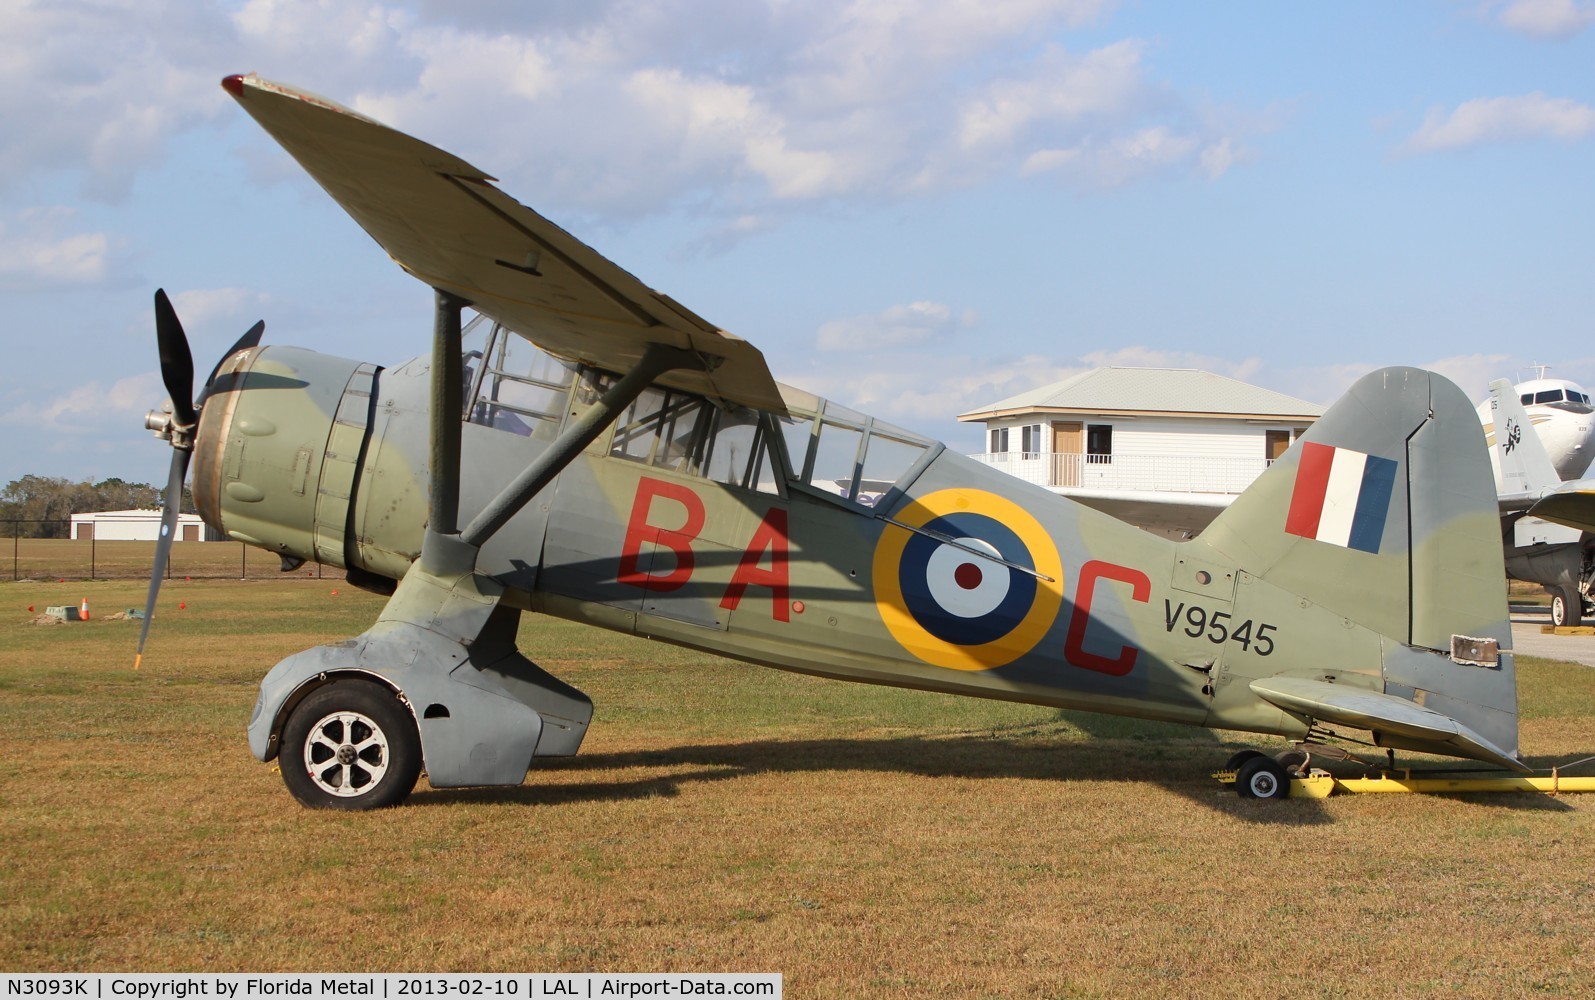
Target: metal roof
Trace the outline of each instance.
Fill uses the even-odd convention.
[[[1194,369],[1112,367],[1094,369],[960,414],[959,420],[978,420],[1033,410],[1058,410],[1097,413],[1126,411],[1180,414],[1268,416],[1314,419],[1323,414],[1325,407],[1227,377]]]

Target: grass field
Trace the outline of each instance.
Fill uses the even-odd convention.
[[[155,547],[154,541],[121,541],[62,539],[0,538],[0,580],[85,580],[148,579],[152,567]],[[173,544],[168,567],[168,578],[279,579],[283,577],[279,556],[232,541],[209,542],[179,541]],[[316,577],[322,569],[309,564],[290,574],[297,577]],[[341,576],[341,571],[324,571],[331,575]]]
[[[1595,990],[1595,796],[1370,796],[1268,803],[1243,801],[1205,776],[1249,737],[803,678],[529,616],[520,636],[529,655],[594,697],[597,718],[580,757],[539,765],[519,789],[433,791],[423,783],[404,809],[350,816],[303,811],[246,748],[244,730],[261,673],[284,654],[363,630],[381,601],[337,581],[184,582],[167,587],[143,671],[131,672],[136,622],[32,626],[25,606],[77,602],[85,584],[0,584],[0,841],[0,966],[7,970],[780,971],[789,997],[1449,996],[1588,995]],[[1595,669],[1520,660],[1524,747],[1544,765],[1595,754]],[[87,584],[97,612],[143,603],[140,582]]]

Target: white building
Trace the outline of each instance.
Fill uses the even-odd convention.
[[[130,510],[71,514],[71,538],[76,539],[158,541],[162,511],[158,510],[136,509]],[[206,539],[207,530],[199,514],[179,514],[176,541],[197,541]]]
[[[986,451],[975,458],[1065,495],[1206,494],[1217,505],[1243,490],[1323,412],[1324,407],[1226,377],[1192,369],[1103,367],[960,414],[959,421],[986,423]]]

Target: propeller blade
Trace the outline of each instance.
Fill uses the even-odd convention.
[[[230,357],[240,351],[258,345],[263,336],[264,324],[263,320],[258,321],[223,354],[211,371],[196,401],[196,406],[200,405],[209,394],[213,383],[223,363]]]
[[[173,417],[179,425],[193,425],[198,415],[192,402],[194,374],[192,355],[186,335],[174,309],[163,289],[158,289],[154,296],[157,340],[163,381],[171,400]]]
[[[183,449],[173,449],[173,453],[156,551],[134,667],[139,668],[143,651],[149,632],[161,583],[165,573],[181,507],[183,486],[191,452]]]

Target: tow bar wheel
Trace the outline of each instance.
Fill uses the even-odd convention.
[[[1236,790],[1242,798],[1264,799],[1280,799],[1288,797],[1290,790],[1290,779],[1284,767],[1272,758],[1260,754],[1245,761],[1240,767],[1236,776]]]
[[[279,760],[282,776],[289,791],[301,804],[314,808],[365,810],[395,805],[403,801],[413,788],[420,774],[421,752],[419,736],[413,716],[387,688],[366,680],[338,680],[317,689],[296,706],[284,726]]]

